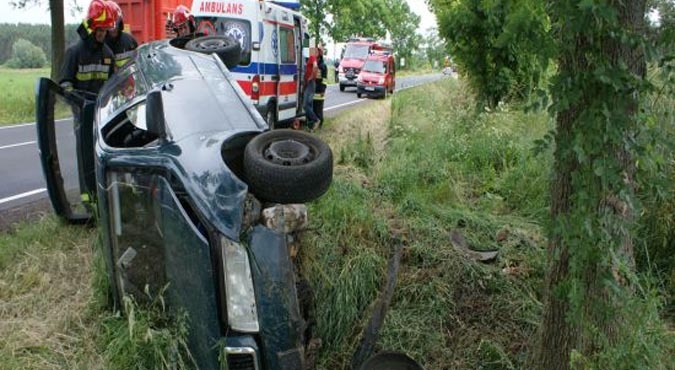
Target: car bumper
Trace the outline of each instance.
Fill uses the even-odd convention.
[[[385,95],[386,90],[385,86],[379,85],[369,85],[357,84],[357,93],[372,96],[381,96]]]
[[[357,79],[358,75],[354,75],[348,76],[344,74],[339,74],[339,81],[340,85],[345,86],[356,86],[357,84]]]

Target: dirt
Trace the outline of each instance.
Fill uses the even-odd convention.
[[[15,228],[21,224],[29,222],[34,222],[43,218],[53,213],[50,202],[49,202],[48,198],[43,198],[29,203],[4,210],[0,210],[0,233],[12,232]]]

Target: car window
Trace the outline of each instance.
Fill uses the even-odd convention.
[[[364,64],[364,66],[362,70],[369,72],[384,74],[386,70],[386,62],[383,62],[375,60],[367,60]]]
[[[101,96],[101,100],[99,104],[100,122],[106,122],[119,111],[118,110],[137,97],[144,95],[146,92],[146,88],[141,78],[140,74],[133,69],[125,69],[122,75],[117,78],[117,83],[111,88],[107,89],[105,93]]]
[[[295,47],[295,38],[293,29],[281,28],[279,30],[279,47],[280,59],[281,63],[295,64],[296,60]]]
[[[344,53],[343,58],[355,58],[362,59],[367,57],[370,49],[369,45],[348,44],[346,48]]]

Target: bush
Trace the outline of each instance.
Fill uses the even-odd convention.
[[[42,68],[46,63],[46,57],[44,51],[29,41],[24,39],[19,39],[12,45],[12,57],[7,63],[8,67],[16,69],[23,68]]]

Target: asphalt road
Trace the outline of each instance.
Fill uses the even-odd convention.
[[[0,127],[0,227],[3,219],[17,219],[16,215],[25,213],[22,209],[44,208],[47,203],[47,192],[40,162],[36,139],[36,128],[34,123]],[[368,99],[356,97],[355,88],[350,88],[340,93],[338,85],[329,85],[327,89],[324,113],[327,118],[336,116],[341,110],[350,109],[357,104],[366,103]],[[74,137],[72,133],[72,121],[68,120],[57,121],[57,134],[59,138],[59,143],[64,143],[59,152],[59,156],[69,163],[75,163],[74,154]],[[434,81],[442,78],[443,74],[429,74],[431,75],[401,77],[397,78],[397,91]],[[64,177],[74,178],[66,173]]]

